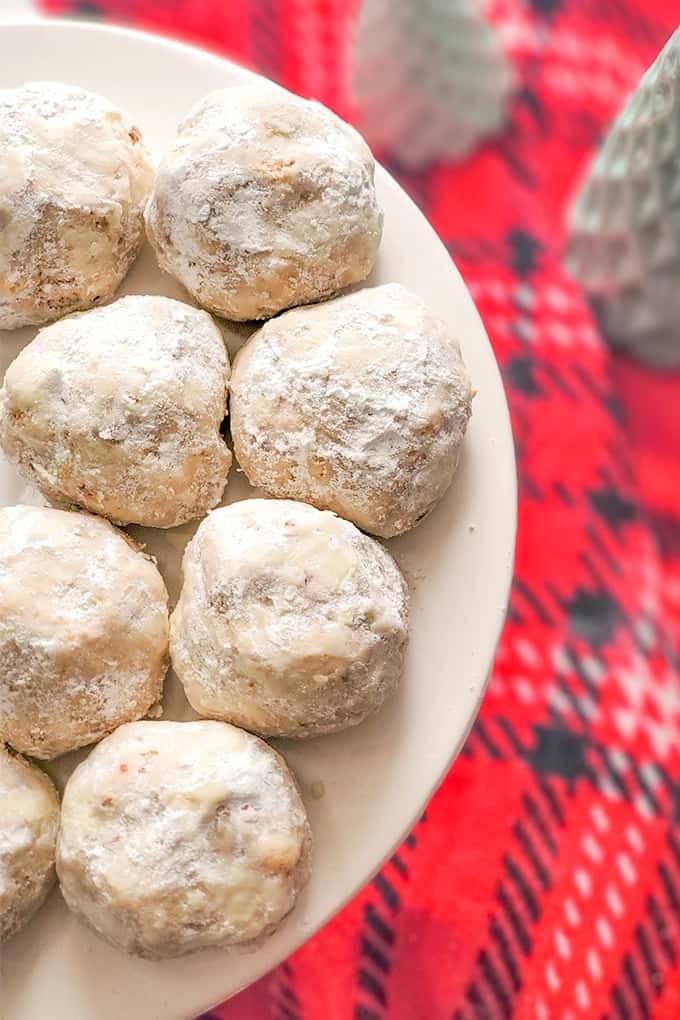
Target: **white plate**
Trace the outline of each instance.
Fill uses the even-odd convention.
[[[293,913],[263,948],[249,954],[208,951],[164,964],[126,958],[96,938],[70,917],[57,891],[27,929],[4,949],[0,982],[0,1013],[12,1020],[122,1020],[184,1020],[250,983],[292,952],[360,889],[408,830],[455,757],[477,713],[504,617],[512,569],[516,520],[515,462],[506,402],[492,350],[471,299],[447,253],[421,214],[386,172],[379,170],[376,183],[385,213],[385,232],[378,265],[369,283],[398,281],[418,294],[455,328],[478,393],[459,471],[450,492],[432,516],[409,535],[389,543],[412,584],[412,633],[407,674],[398,695],[372,720],[346,733],[302,743],[278,742],[301,783],[315,838],[313,879]],[[100,92],[132,113],[152,149],[158,151],[172,140],[177,122],[191,104],[208,91],[253,78],[248,72],[203,52],[141,34],[93,26],[54,22],[0,26],[0,88],[34,79],[64,80]],[[176,595],[180,552],[192,529],[187,526],[170,533],[148,531],[145,536]],[[125,293],[166,293],[182,297],[182,291],[161,275],[145,251],[122,288]],[[21,501],[26,495],[8,464],[0,461],[0,506]],[[35,331],[0,332],[0,373]],[[168,715],[187,718],[187,705],[171,681]],[[233,471],[228,488],[229,498],[241,498],[249,488]]]

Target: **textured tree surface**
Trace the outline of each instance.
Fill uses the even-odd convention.
[[[572,209],[569,265],[591,301],[605,337],[651,363],[665,364],[680,363],[680,108],[680,30],[674,34],[640,82],[609,131]]]

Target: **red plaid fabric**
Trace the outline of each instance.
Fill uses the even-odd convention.
[[[661,375],[608,352],[581,293],[562,267],[566,207],[587,161],[622,101],[675,27],[679,6],[668,0],[490,0],[490,13],[519,72],[506,130],[462,165],[438,164],[410,177],[380,154],[425,211],[450,249],[481,311],[502,369],[510,402],[519,462],[521,499],[517,570],[508,620],[487,699],[463,753],[408,839],[372,883],[334,920],[267,978],[213,1013],[234,1020],[677,1020],[680,1015],[680,675],[680,374]],[[87,4],[44,0],[51,13],[86,12],[204,43],[351,117],[349,72],[356,3],[339,0],[108,0]]]

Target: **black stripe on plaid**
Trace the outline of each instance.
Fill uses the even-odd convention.
[[[293,967],[290,961],[285,961],[275,972],[271,988],[271,999],[274,1020],[301,1020],[302,1014],[300,1003],[295,988],[295,976]]]
[[[388,982],[392,967],[392,958],[396,941],[395,919],[401,909],[403,889],[410,880],[410,861],[418,845],[418,837],[415,830],[407,838],[375,877],[372,884],[377,895],[375,899],[365,904],[359,947],[359,963],[356,981],[356,992],[357,1000],[354,1010],[354,1020],[385,1020],[388,1003]],[[425,813],[417,823],[416,830],[426,822]]]
[[[250,26],[250,43],[253,62],[258,70],[272,80],[279,80],[282,72],[281,57],[283,50],[281,45],[279,21],[279,0],[259,0],[252,8],[252,15],[249,22]]]
[[[524,793],[521,801],[523,813],[511,826],[515,844],[503,857],[504,876],[497,884],[495,895],[497,908],[490,913],[487,925],[488,942],[480,950],[476,960],[473,977],[466,988],[466,1004],[457,1010],[460,1020],[511,1020],[516,998],[522,987],[522,959],[530,956],[532,951],[532,929],[540,921],[542,897],[550,888],[549,866],[558,855],[558,830],[563,826],[564,814],[561,799],[547,778],[535,775],[533,789]]]
[[[622,958],[619,974],[611,989],[610,1009],[602,1015],[601,1020],[611,1017],[617,1020],[651,1020],[654,1014],[654,1002],[664,989],[666,971],[677,964],[680,935],[680,839],[670,826],[666,837],[670,856],[659,861],[656,868],[657,888],[647,896],[645,917],[636,925],[632,945]]]

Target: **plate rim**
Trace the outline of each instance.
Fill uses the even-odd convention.
[[[483,320],[469,290],[453,258],[427,217],[411,197],[386,168],[376,162],[385,184],[414,210],[429,232],[431,243],[445,256],[452,271],[467,294],[478,331],[488,346],[502,399],[502,419],[512,461],[510,476],[508,519],[509,555],[502,565],[504,602],[493,631],[482,683],[478,687],[473,705],[460,736],[452,745],[446,761],[426,790],[421,791],[419,808],[371,871],[349,889],[310,930],[304,932],[276,962],[264,962],[254,974],[227,994],[229,999],[260,979],[295,952],[324,927],[364,888],[368,885],[412,829],[423,809],[436,793],[451,769],[473,726],[488,688],[500,639],[504,629],[513,579],[517,546],[518,514],[518,480],[517,461],[510,412],[500,367]],[[218,70],[228,68],[236,75],[245,76],[254,83],[266,82],[273,87],[290,90],[261,74],[232,60],[209,48],[207,42],[165,36],[119,24],[95,23],[80,18],[60,17],[49,18],[37,14],[18,17],[0,18],[0,29],[26,29],[67,34],[74,30],[96,36],[107,35],[122,41],[131,37],[140,43],[210,62]],[[198,1008],[205,1012],[224,1000],[223,996],[209,1001]]]

